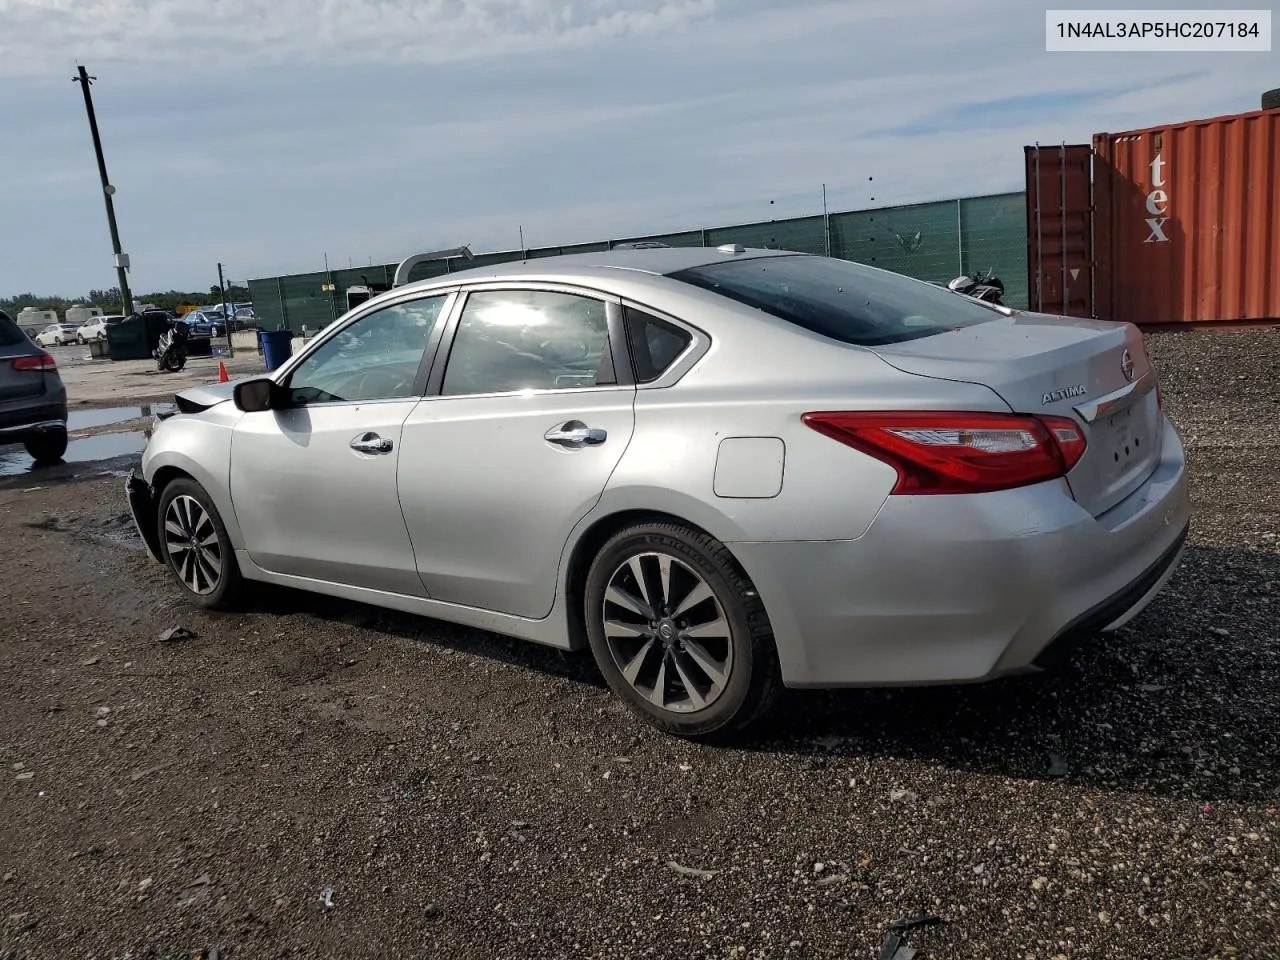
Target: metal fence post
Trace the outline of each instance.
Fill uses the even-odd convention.
[[[962,199],[956,199],[957,240],[958,246],[957,250],[958,256],[958,275],[965,275],[964,258],[964,235],[962,213]]]
[[[282,279],[278,276],[276,282],[278,299],[280,310],[281,325],[287,328],[291,329],[288,316],[287,304],[283,292]],[[258,345],[259,354],[263,353],[261,339],[259,336]]]
[[[831,241],[830,222],[827,201],[826,184],[822,184],[823,206],[823,221],[824,243],[824,255],[829,258],[831,255]]]

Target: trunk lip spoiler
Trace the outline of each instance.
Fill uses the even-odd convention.
[[[1154,372],[1150,370],[1133,382],[1093,400],[1074,406],[1073,410],[1087,423],[1092,423],[1105,414],[1120,412],[1154,389],[1156,382]]]

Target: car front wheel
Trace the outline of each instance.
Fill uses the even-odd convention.
[[[585,619],[593,655],[611,689],[656,728],[681,736],[702,739],[719,738],[738,732],[766,713],[781,690],[780,670],[770,624],[762,602],[723,544],[707,535],[676,523],[654,522],[629,527],[607,541],[588,571],[585,595]]]
[[[195,480],[184,478],[173,481],[163,488],[158,505],[158,528],[166,564],[191,601],[205,608],[219,610],[234,609],[243,598],[243,582],[226,529],[207,491]]]

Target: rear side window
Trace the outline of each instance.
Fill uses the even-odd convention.
[[[670,274],[672,278],[703,288],[840,342],[864,346],[881,345],[920,338],[995,319],[999,312],[939,287],[852,262],[815,256],[798,255],[756,258],[715,263]]]
[[[16,346],[27,342],[27,338],[18,325],[5,314],[0,311],[0,347]]]
[[[688,332],[665,321],[629,306],[624,308],[624,322],[637,383],[649,383],[662,375],[688,346],[693,338]]]

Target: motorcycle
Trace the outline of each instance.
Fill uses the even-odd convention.
[[[948,289],[954,292],[998,305],[1003,305],[1004,283],[995,275],[993,270],[989,270],[984,273],[980,271],[971,276],[963,275],[957,277],[948,284]]]
[[[167,330],[161,334],[158,345],[153,353],[160,371],[178,372],[183,369],[187,360],[187,341],[190,336],[190,327],[180,319],[174,319]]]

